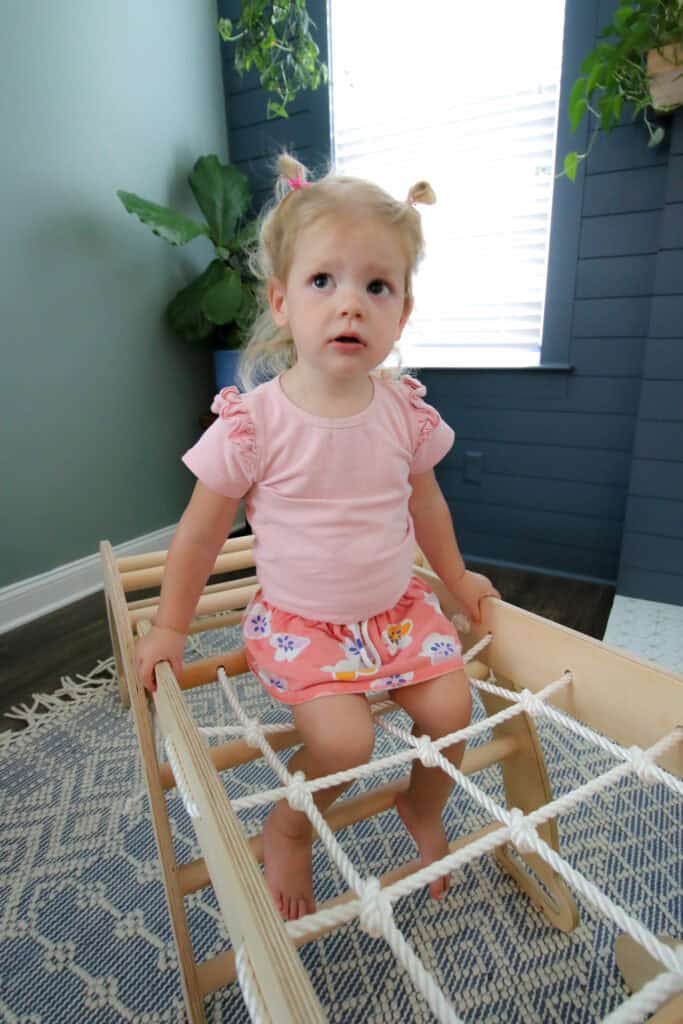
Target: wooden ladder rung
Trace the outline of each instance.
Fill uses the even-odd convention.
[[[234,981],[236,976],[233,950],[228,950],[195,966],[196,970],[198,987],[203,997]],[[421,866],[420,859],[414,859],[392,870],[379,879],[382,888],[392,884],[404,877],[419,870]],[[482,838],[502,826],[497,822],[449,843],[449,854],[454,852]],[[297,947],[320,937],[333,930],[337,926],[321,925],[302,936],[291,939]],[[355,896],[354,892],[348,891],[318,906],[319,911],[332,909],[351,901]]]
[[[394,804],[396,796],[408,787],[409,778],[407,774],[400,779],[352,798],[335,802],[323,816],[331,830],[335,832],[387,810]],[[464,774],[473,774],[514,755],[518,747],[515,740],[495,740],[466,752],[461,769]],[[181,890],[185,896],[199,890],[211,883],[203,858],[199,858],[178,868],[178,877]],[[259,863],[263,861],[262,835],[258,834],[248,839],[252,852]],[[277,738],[288,734],[273,734],[270,740]],[[253,755],[259,758],[260,750]],[[163,765],[170,772],[170,767]],[[217,752],[222,748],[214,748]]]

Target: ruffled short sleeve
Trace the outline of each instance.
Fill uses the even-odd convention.
[[[205,432],[197,443],[184,454],[182,461],[194,475],[211,490],[226,497],[239,498],[245,495],[257,478],[258,472],[258,457],[255,426],[250,412],[243,396],[236,387],[223,388],[214,400],[210,410],[219,417]]]
[[[411,475],[429,471],[443,458],[453,445],[455,435],[452,429],[441,417],[437,410],[422,400],[427,390],[419,381],[405,374],[400,380],[400,384],[404,398],[407,402],[413,442],[413,457],[410,469]]]

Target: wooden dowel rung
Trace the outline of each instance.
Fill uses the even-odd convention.
[[[133,591],[157,587],[161,584],[165,569],[165,563],[162,565],[120,572],[120,578],[125,594]],[[249,568],[255,565],[252,552],[250,548],[240,551],[228,552],[218,555],[210,575],[215,575],[237,571]]]
[[[261,751],[249,746],[244,740],[239,739],[218,747],[207,748],[207,754],[218,772],[261,758]],[[290,731],[269,735],[269,742],[274,751],[278,751],[293,745],[293,742],[298,742],[298,732],[296,741],[292,740]],[[162,788],[166,790],[175,788],[175,782],[170,767],[167,763],[162,763],[159,773]]]
[[[254,576],[244,577],[232,580],[226,580],[216,583],[207,585],[204,589],[203,593],[205,594],[233,590],[241,586],[247,586],[257,583],[257,578],[255,574]]]
[[[231,652],[227,652],[185,664],[178,679],[179,686],[182,690],[186,690],[215,681],[219,667],[223,667],[228,676],[236,676],[248,673],[249,669],[244,649]]]
[[[235,611],[223,613],[218,615],[199,618],[193,620],[188,631],[189,634],[195,634],[216,629],[226,628],[230,626],[241,624],[244,613],[244,609]]]
[[[203,997],[233,982],[236,976],[233,950],[228,950],[197,965],[196,969],[198,986]],[[406,876],[415,872],[422,866],[419,859],[414,859],[392,870],[380,878],[382,888],[395,883]],[[497,821],[469,835],[460,838],[449,843],[449,854],[474,842],[493,831],[502,827]],[[303,937],[291,939],[297,947],[320,937],[333,930],[333,926],[323,926],[306,933]],[[317,910],[328,910],[351,901],[355,896],[354,892],[347,891],[339,896],[329,900],[319,906]]]
[[[193,619],[188,629],[188,635],[229,627],[241,623],[244,613],[243,609],[232,612],[226,612],[211,616],[205,616]],[[143,619],[153,620],[158,604],[149,605],[145,602],[140,602],[138,608],[134,609],[143,613],[131,618],[131,629],[135,629],[137,623]],[[128,607],[133,608],[133,604]]]
[[[350,799],[336,801],[323,815],[333,833],[359,821],[384,812],[394,805],[397,794],[408,788],[409,774],[399,779]],[[518,749],[517,743],[512,737],[493,741],[467,752],[462,763],[463,774],[472,774],[514,755]],[[200,858],[178,869],[180,888],[185,895],[209,885],[210,879],[203,859]],[[257,834],[248,840],[252,853],[260,864],[263,860],[262,834]],[[163,765],[161,771],[170,774],[169,765]]]
[[[244,652],[240,652],[244,661],[238,660],[235,651],[234,661],[227,662],[225,655],[220,655],[184,666],[183,671],[178,681],[180,688],[185,690],[214,680],[219,666],[224,665],[227,675],[238,675],[249,670]],[[255,760],[262,756],[260,749],[249,746],[243,739],[236,739],[208,749],[209,756],[218,773]],[[273,750],[278,751],[300,743],[299,731],[293,726],[285,731],[268,734],[268,740]],[[174,788],[175,783],[169,766],[165,763],[160,766],[160,779],[164,789]]]
[[[511,737],[501,737],[482,745],[466,750],[462,764],[463,774],[473,774],[512,756],[518,749],[518,743]],[[238,739],[208,749],[209,756],[217,771],[220,772],[257,759],[261,756],[260,749],[249,746],[243,739]],[[206,674],[210,674],[212,668],[224,663],[225,656],[218,656],[196,664],[200,678],[196,683],[185,674],[193,671],[195,665],[189,665],[184,668],[179,684],[183,690],[205,682],[199,671],[202,665],[207,665]],[[290,730],[268,734],[269,743],[276,751],[297,745],[300,741],[299,731],[293,726]],[[164,789],[174,788],[175,784],[169,765],[163,764],[160,769],[161,782]],[[226,671],[229,675],[242,674],[241,662],[235,660]]]
[[[185,896],[201,890],[211,884],[211,882],[204,858],[200,857],[191,862],[178,866],[176,872],[179,886],[182,893]]]
[[[165,564],[167,553],[167,549],[131,556],[125,556],[115,560],[115,564],[119,573],[123,573]],[[247,550],[253,546],[253,534],[244,536],[228,538],[218,554]]]
[[[257,584],[257,577],[255,575],[232,580],[227,580],[212,584],[207,585],[203,590],[203,594],[233,590],[238,587]],[[129,611],[146,608],[154,607],[158,600],[158,594],[151,597],[140,598],[131,600],[127,600],[126,605]]]
[[[233,982],[236,978],[234,954],[232,950],[228,950],[196,965],[196,972],[198,988],[201,996],[203,998]]]
[[[257,586],[241,586],[229,591],[203,596],[199,599],[196,610],[197,615],[209,615],[221,611],[230,611],[245,608],[257,590]],[[134,631],[138,622],[144,619],[152,619],[156,614],[158,607],[158,602],[142,608],[138,608],[129,612],[129,618]]]

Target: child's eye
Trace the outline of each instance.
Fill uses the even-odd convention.
[[[313,276],[312,281],[313,287],[320,290],[326,288],[329,283],[330,279],[330,275],[326,273],[318,273]]]
[[[384,281],[380,279],[375,279],[368,284],[368,291],[374,295],[384,295],[389,293],[390,291],[389,285]]]

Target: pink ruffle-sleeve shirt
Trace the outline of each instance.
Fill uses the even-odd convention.
[[[454,434],[435,409],[424,402],[425,387],[407,375],[397,382],[374,377],[374,396],[365,410],[351,417],[327,419],[301,410],[285,395],[278,376],[244,395],[229,387],[216,396],[212,409],[219,417],[182,459],[187,467],[212,491],[233,498],[244,497],[247,515],[255,536],[254,555],[262,597],[279,608],[318,621],[345,623],[366,620],[398,603],[412,576],[416,541],[408,504],[411,493],[409,476],[430,470],[453,445]]]

